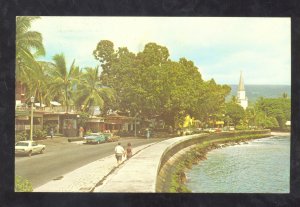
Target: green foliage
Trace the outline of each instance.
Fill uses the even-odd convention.
[[[15,142],[28,140],[29,138],[29,134],[25,131],[21,131],[23,132],[17,132],[15,135]]]
[[[54,129],[54,133],[55,133],[55,129],[57,126],[57,124],[51,123],[47,123],[45,124],[44,122],[43,129],[47,134],[48,131],[49,133],[52,127]]]
[[[38,129],[33,131],[33,135],[32,136],[33,140],[40,140],[45,139],[47,135],[47,131],[45,130],[40,130]],[[30,131],[24,131],[16,133],[15,139],[16,143],[18,141],[22,141],[29,140],[30,138]]]
[[[15,192],[32,192],[33,190],[32,184],[31,184],[29,180],[24,178],[20,176],[16,176],[15,179]]]
[[[239,124],[239,123],[245,116],[245,112],[243,108],[238,104],[233,102],[230,102],[225,104],[225,116],[229,117],[229,119],[235,126]]]
[[[257,113],[256,118],[257,125],[263,128],[270,128],[274,129],[278,128],[283,129],[287,127],[285,125],[286,121],[291,120],[291,101],[289,98],[286,97],[282,98],[260,98],[255,105],[255,106]]]
[[[89,129],[89,130],[86,131],[86,135],[91,135],[89,134],[93,133],[93,131]]]
[[[47,132],[44,130],[40,130],[38,129],[33,131],[33,137],[32,135],[33,139],[34,140],[38,140],[45,139],[47,135]]]
[[[155,43],[149,43],[145,45],[144,50],[136,54],[129,51],[126,47],[114,49],[114,44],[107,40],[103,40],[98,43],[97,47],[93,53],[96,59],[100,61],[103,69],[100,78],[103,84],[114,89],[117,96],[116,105],[110,104],[115,108],[124,111],[130,111],[131,116],[135,116],[138,111],[141,117],[149,117],[158,116],[162,117],[167,124],[174,127],[188,114],[194,117],[205,117],[212,113],[218,112],[225,101],[225,97],[230,91],[229,86],[223,86],[216,84],[213,80],[204,82],[199,71],[192,61],[182,58],[177,62],[170,60],[168,49]]]
[[[42,41],[42,35],[38,32],[34,31],[30,31],[31,23],[40,17],[24,16],[17,16],[16,19],[16,78],[18,81],[24,78],[30,77],[28,72],[32,71],[32,67],[37,64],[36,63],[35,57],[45,54],[45,50]]]
[[[102,110],[104,105],[105,101],[111,101],[115,99],[115,97],[114,90],[110,88],[104,87],[103,86],[100,80],[98,75],[99,71],[98,67],[94,68],[87,68],[85,69],[85,73],[82,73],[78,87],[76,93],[77,94],[76,101],[77,105],[83,106],[82,111],[87,112],[90,108],[94,106],[99,106]]]
[[[240,125],[236,125],[235,129],[238,130],[247,130],[248,128],[248,126],[242,125],[238,124]]]
[[[90,116],[91,115],[87,112],[83,112],[85,111],[81,112],[80,112],[79,116],[81,117],[78,119],[78,126],[83,126],[84,128],[87,121]]]
[[[73,92],[74,94],[76,84],[78,84],[80,76],[79,67],[75,66],[75,59],[72,63],[69,69],[67,69],[64,54],[57,54],[53,56],[53,58],[54,64],[52,68],[49,69],[49,76],[51,84],[48,90],[55,94],[54,98],[55,100],[59,100],[61,102],[66,106],[66,110],[68,110],[68,108],[72,103],[74,96]]]

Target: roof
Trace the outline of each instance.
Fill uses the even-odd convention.
[[[54,101],[50,101],[50,104],[56,106],[60,106],[62,105],[58,102]]]
[[[30,114],[30,112],[26,110],[22,111],[24,110],[18,111],[20,110],[16,110],[15,112],[15,116],[29,116]]]
[[[96,118],[90,118],[87,120],[86,121],[86,122],[93,123],[103,123],[104,122],[104,118],[103,117],[100,117]]]

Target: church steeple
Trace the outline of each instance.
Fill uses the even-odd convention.
[[[244,82],[242,74],[242,72],[241,70],[239,83],[238,87],[237,96],[237,100],[238,104],[240,104],[245,110],[248,106],[248,98],[246,97],[246,93],[245,89]]]
[[[242,74],[242,70],[240,73],[240,78],[239,82],[238,91],[245,91],[244,82]]]

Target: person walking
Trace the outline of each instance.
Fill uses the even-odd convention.
[[[82,139],[83,138],[84,128],[81,126],[79,129],[79,135]]]
[[[51,127],[50,132],[51,139],[53,139],[54,133],[53,127],[52,129]]]
[[[131,143],[129,143],[127,144],[126,155],[127,160],[128,159],[132,157],[132,152]]]
[[[115,148],[115,156],[117,160],[117,164],[119,165],[122,161],[122,158],[125,153],[125,151],[123,147],[122,148],[120,141],[117,146]]]
[[[147,128],[146,131],[146,136],[148,140],[150,137],[150,129]]]

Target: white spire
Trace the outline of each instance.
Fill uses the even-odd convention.
[[[245,110],[248,106],[248,98],[246,97],[246,93],[245,89],[244,82],[242,74],[242,70],[240,74],[240,78],[237,94],[237,100],[240,106],[241,105]]]
[[[240,79],[238,89],[240,91],[245,91],[244,82],[242,74],[242,70],[240,73]]]

